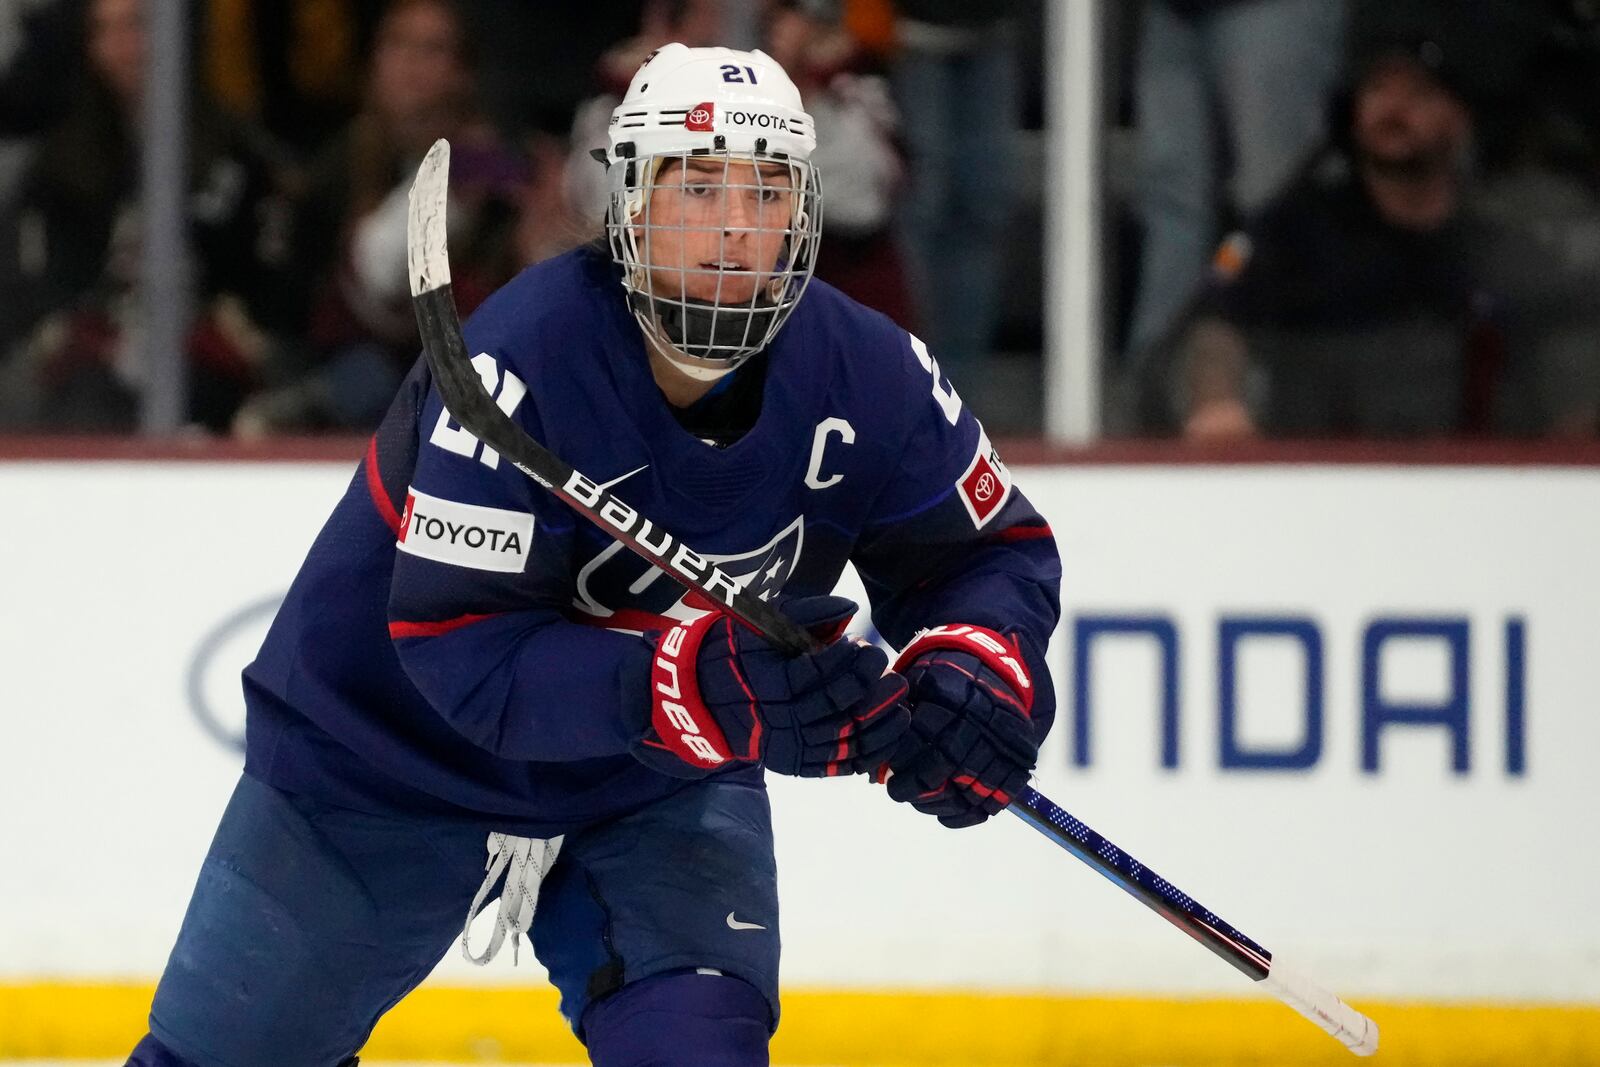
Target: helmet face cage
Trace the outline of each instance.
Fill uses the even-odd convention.
[[[820,188],[815,166],[781,153],[738,153],[704,148],[615,160],[606,229],[614,260],[621,265],[630,307],[646,335],[688,357],[672,362],[695,378],[708,379],[724,375],[769,344],[801,297],[812,275],[821,220]]]

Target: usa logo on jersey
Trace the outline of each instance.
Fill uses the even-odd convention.
[[[610,544],[582,567],[577,576],[574,607],[582,620],[609,628],[640,631],[658,629],[701,615],[709,606],[699,595],[690,593],[660,568],[639,557],[618,542]],[[804,521],[798,517],[765,544],[751,551],[727,554],[701,553],[743,589],[760,599],[769,600],[779,592],[794,573],[803,548]]]

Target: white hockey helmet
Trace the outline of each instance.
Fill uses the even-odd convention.
[[[649,55],[611,117],[606,157],[611,185],[606,227],[614,259],[621,265],[628,303],[645,333],[664,345],[663,353],[680,369],[700,380],[720,378],[769,344],[799,300],[812,275],[821,221],[820,186],[811,158],[816,143],[813,125],[790,78],[769,55],[717,47],[691,48],[674,42]]]

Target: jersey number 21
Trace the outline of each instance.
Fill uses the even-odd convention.
[[[510,417],[527,393],[526,384],[508,370],[502,373],[495,359],[485,352],[472,358],[472,364],[478,371],[485,388],[494,399],[500,410]],[[430,437],[430,443],[452,452],[469,458],[480,452],[478,459],[488,468],[497,469],[500,456],[497,451],[482,444],[474,435],[451,422],[448,410],[442,410]]]

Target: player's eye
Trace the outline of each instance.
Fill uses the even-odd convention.
[[[709,183],[689,183],[684,186],[685,193],[690,197],[703,198],[710,196],[714,187]]]
[[[770,204],[778,202],[780,190],[774,187],[764,187],[758,190],[758,199],[761,204]]]

